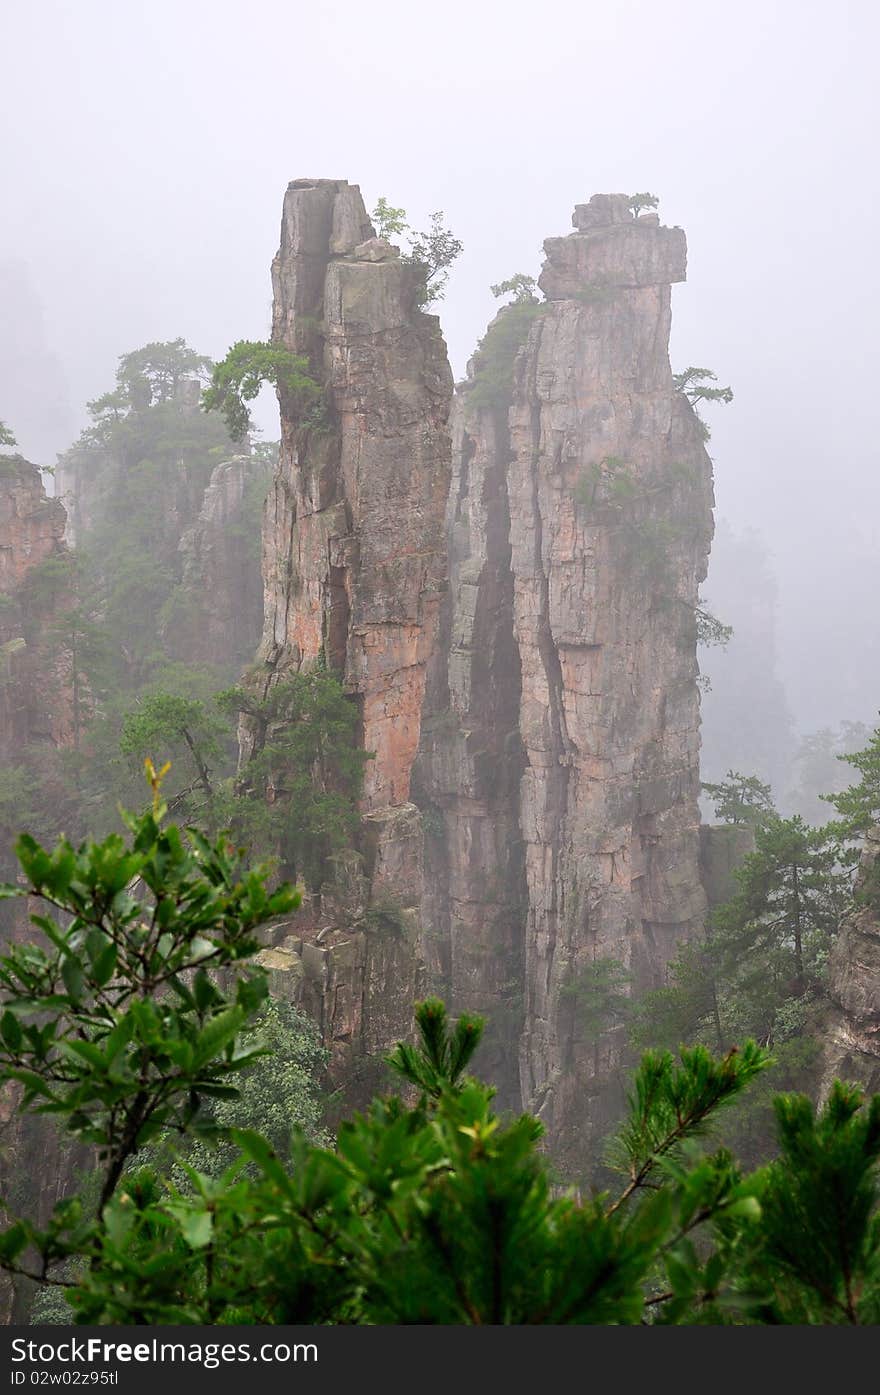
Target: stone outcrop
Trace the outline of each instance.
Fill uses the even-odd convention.
[[[678,943],[702,923],[706,907],[698,870],[699,717],[694,610],[706,567],[712,529],[711,467],[691,405],[673,389],[668,354],[672,283],[685,278],[685,234],[659,226],[653,216],[629,218],[622,195],[597,205],[592,227],[545,243],[547,262],[539,282],[549,298],[548,311],[535,323],[517,368],[510,417],[511,546],[515,588],[514,627],[523,670],[520,727],[527,759],[520,800],[528,895],[526,927],[526,1021],[521,1055],[523,1099],[542,1110],[551,1131],[576,1144],[578,1130],[601,1128],[602,1118],[585,1119],[585,1097],[595,1089],[595,1052],[579,1031],[572,988],[595,959],[610,958],[627,965],[637,989],[657,984]]]
[[[274,304],[273,341],[310,360],[312,375],[323,387],[322,404],[306,409],[281,388],[282,445],[264,524],[264,631],[252,684],[264,694],[282,679],[323,661],[338,675],[358,708],[363,747],[373,754],[366,768],[362,802],[363,832],[360,844],[368,903],[391,897],[404,918],[413,914],[422,897],[422,820],[410,797],[411,773],[419,743],[427,666],[436,642],[445,564],[444,512],[449,485],[451,377],[438,319],[419,310],[419,272],[383,239],[375,237],[358,189],[342,180],[296,180],[288,188],[284,202],[280,249],[273,265]],[[340,1015],[342,1036],[360,1032],[367,1055],[407,1029],[420,972],[418,950],[410,942],[396,944],[378,970],[373,937],[366,936],[353,948],[344,993],[353,1006]],[[325,964],[338,957],[337,942],[349,930],[333,910],[320,924]],[[242,757],[245,764],[259,740],[258,730],[245,719],[242,728]]]
[[[64,789],[53,785],[59,773],[54,761],[57,751],[74,743],[75,696],[71,676],[70,631],[63,621],[70,602],[69,571],[70,558],[64,540],[66,514],[60,502],[46,496],[38,467],[17,455],[1,455],[0,460],[0,763],[3,779],[3,818],[0,830],[0,880],[14,879],[18,870],[11,848],[21,820],[32,809],[38,783],[50,800],[55,794],[60,808]],[[65,1141],[47,1119],[23,1119],[14,1109],[21,1088],[8,1080],[0,1093],[0,1195],[7,1196],[24,1186],[24,1179],[38,1179],[36,1197],[40,1224],[45,1222],[67,1174]],[[29,913],[44,908],[16,898],[0,905],[0,942],[32,938]],[[0,1322],[25,1321],[32,1286],[4,1276],[0,1283]]]
[[[70,596],[63,565],[70,559],[64,541],[66,514],[60,502],[46,496],[38,467],[19,456],[0,456],[0,751],[6,763],[17,763],[35,742],[58,747],[72,744],[73,703],[69,659],[58,623]]]
[[[251,661],[262,627],[262,585],[260,567],[259,521],[270,476],[269,468],[253,456],[244,453],[217,465],[213,470],[196,521],[182,533],[178,549],[182,565],[181,584],[175,607],[168,621],[166,641],[171,651],[187,662],[229,666],[233,671]]]
[[[282,452],[264,524],[265,622],[254,685],[264,691],[301,667],[327,661],[360,707],[364,748],[373,752],[365,784],[358,906],[328,894],[269,951],[272,971],[320,1017],[328,1042],[360,1043],[365,1058],[407,1027],[412,996],[422,977],[458,1010],[487,1012],[492,1024],[481,1067],[500,1083],[502,1102],[539,1111],[562,1161],[581,1161],[606,1126],[620,1053],[615,1033],[587,1027],[578,1007],[600,960],[624,965],[637,991],[659,983],[678,943],[703,923],[707,903],[700,876],[696,605],[712,533],[711,466],[692,405],[674,389],[668,356],[672,283],[685,279],[685,235],[650,214],[635,218],[622,195],[598,196],[575,210],[573,234],[548,240],[539,298],[501,311],[475,356],[453,410],[450,474],[449,375],[437,321],[416,309],[416,273],[368,224],[358,190],[342,181],[300,180],[287,188],[275,281],[274,340],[308,359],[325,395],[318,414],[282,397]],[[379,893],[395,897],[414,933],[376,948],[366,919]],[[243,721],[242,761],[259,746],[260,728]]]
[[[600,959],[624,964],[638,990],[658,984],[678,942],[702,924],[706,906],[699,873],[699,708],[695,651],[695,608],[712,534],[711,466],[692,407],[673,387],[668,355],[671,283],[685,279],[685,234],[650,215],[633,218],[624,196],[610,195],[577,207],[574,234],[545,242],[544,305],[500,312],[522,318],[524,341],[511,369],[509,391],[501,395],[488,332],[461,393],[449,508],[450,590],[432,693],[435,710],[425,720],[420,788],[440,827],[426,917],[440,943],[434,955],[455,1005],[498,1010],[508,1027],[497,1054],[509,1062],[518,1042],[521,1103],[540,1112],[561,1155],[583,1158],[605,1123],[609,1081],[618,1058],[612,1033],[597,1045],[578,1018],[579,992]]]
[[[506,412],[489,408],[474,412],[458,394],[453,417],[452,481],[446,511],[449,583],[441,620],[441,640],[431,665],[417,776],[417,799],[425,809],[427,874],[423,914],[426,956],[432,979],[456,1011],[473,1011],[488,1017],[488,1029],[478,1065],[498,1086],[502,1103],[515,1107],[520,1103],[518,1049],[524,1010],[524,918],[526,892],[519,817],[519,789],[525,761],[519,726],[521,687],[519,650],[514,638],[514,583],[511,560],[508,472],[510,445]]]
[[[880,828],[876,828],[867,836],[855,885],[855,904],[845,918],[832,950],[828,967],[828,994],[831,1006],[824,1038],[820,1095],[825,1098],[834,1078],[861,1083],[869,1093],[880,1093]]]

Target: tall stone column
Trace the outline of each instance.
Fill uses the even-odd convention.
[[[320,1003],[329,1033],[350,1040],[366,1033],[375,1046],[408,1029],[419,977],[416,927],[422,900],[422,820],[410,797],[410,780],[419,741],[428,662],[437,641],[439,608],[446,575],[445,509],[450,473],[449,414],[453,384],[438,319],[419,309],[420,273],[389,243],[374,236],[358,188],[340,180],[296,180],[285,194],[280,249],[273,265],[273,341],[308,359],[324,390],[322,412],[302,417],[293,398],[280,391],[282,438],[279,466],[267,504],[263,546],[265,624],[253,682],[264,689],[307,666],[326,661],[359,708],[362,747],[371,754],[364,781],[362,846],[367,901],[390,896],[413,924],[413,944],[395,949],[348,939],[345,956],[333,927],[323,926]],[[246,721],[242,729],[243,760],[253,751],[257,733]],[[344,981],[333,977],[345,958]]]

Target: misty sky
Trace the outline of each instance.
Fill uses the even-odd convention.
[[[875,623],[880,492],[876,441],[878,265],[876,60],[880,7],[870,0],[682,4],[675,0],[608,0],[536,5],[457,0],[428,7],[391,0],[315,4],[186,0],[44,2],[6,14],[3,25],[4,216],[0,222],[0,416],[16,429],[25,454],[62,448],[84,420],[83,403],[111,386],[118,356],[150,340],[183,336],[198,350],[220,357],[234,339],[266,337],[270,311],[269,264],[277,244],[283,190],[298,175],[346,178],[361,185],[369,208],[382,193],[417,225],[438,207],[466,246],[440,311],[457,376],[494,309],[488,285],[517,271],[538,273],[542,238],[570,230],[571,207],[595,192],[649,190],[661,195],[660,217],[688,231],[689,282],[674,292],[673,366],[708,365],[736,390],[734,404],[711,413],[719,511],[737,528],[755,526],[771,546],[779,579],[782,670],[800,726],[872,717],[880,706],[880,656]],[[53,425],[34,426],[34,387],[19,370],[41,338],[58,359],[44,368]]]

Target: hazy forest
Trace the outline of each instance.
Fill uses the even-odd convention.
[[[549,182],[517,191],[517,164],[475,193],[435,160],[427,179],[347,128],[337,143],[271,137],[250,197],[244,146],[228,224],[207,197],[217,151],[132,155],[160,210],[177,189],[181,244],[199,241],[211,288],[136,228],[123,272],[86,219],[62,254],[97,303],[81,350],[14,218],[0,265],[0,997],[0,1314],[11,1325],[871,1325],[880,1323],[880,651],[876,631],[876,507],[859,436],[861,341],[833,367],[838,321],[795,323],[792,300],[769,298],[803,379],[777,360],[782,330],[736,327],[758,259],[700,163],[667,161],[675,103],[644,148],[634,136],[650,112],[639,88],[605,159],[566,154]],[[649,6],[628,0],[602,39],[617,72],[631,43],[651,87]],[[766,251],[784,288],[817,247],[771,218]],[[833,43],[835,92],[842,90],[873,18],[857,6]],[[522,53],[510,62],[552,105],[554,69]],[[106,177],[125,202],[131,187],[111,143]],[[854,416],[842,432],[834,395],[845,376]],[[808,75],[824,49],[807,5]],[[363,78],[340,68],[350,120]],[[303,21],[319,52],[332,42],[315,18]],[[583,55],[600,41],[572,20]],[[845,134],[859,115],[844,102],[836,119]],[[462,64],[463,91],[489,80]],[[188,201],[211,221],[194,233]],[[846,269],[833,303],[850,305]],[[180,55],[197,40],[183,19]],[[788,36],[769,20],[773,53]]]

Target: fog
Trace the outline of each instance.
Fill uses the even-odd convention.
[[[778,587],[778,656],[790,706],[799,729],[870,719],[880,705],[880,654],[875,625],[880,487],[874,417],[878,299],[875,55],[880,24],[874,3],[681,4],[674,0],[563,4],[453,3],[431,9],[400,3],[201,3],[132,5],[48,2],[6,16],[2,90],[5,213],[0,228],[0,417],[11,425],[25,454],[47,464],[85,422],[84,404],[111,386],[117,357],[147,341],[177,337],[218,358],[235,339],[266,337],[270,310],[269,274],[286,182],[303,174],[358,181],[370,208],[384,194],[419,226],[438,207],[466,247],[439,310],[457,376],[494,309],[488,285],[518,271],[537,274],[543,237],[568,231],[572,205],[598,191],[649,190],[659,195],[661,220],[687,229],[689,282],[674,292],[673,367],[709,366],[735,390],[733,405],[710,409],[718,511],[736,530],[755,529],[771,552]],[[266,435],[278,434],[270,401],[260,412]]]

